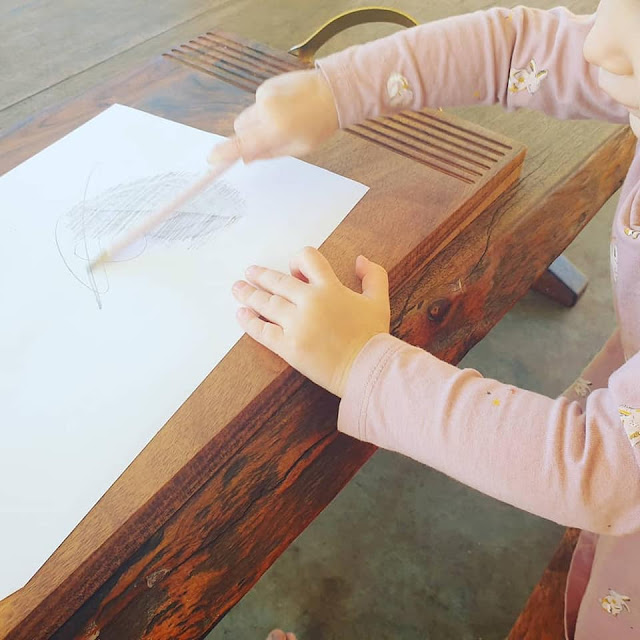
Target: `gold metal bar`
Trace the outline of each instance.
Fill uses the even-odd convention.
[[[391,23],[406,27],[412,27],[418,24],[416,20],[407,14],[398,10],[384,7],[362,7],[339,14],[324,24],[305,41],[289,49],[289,53],[293,54],[305,62],[312,63],[316,53],[329,39],[348,28],[361,24],[378,22]]]

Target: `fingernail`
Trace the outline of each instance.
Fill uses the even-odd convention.
[[[255,265],[251,265],[246,269],[246,273],[248,277],[255,276],[257,273],[258,267]]]
[[[244,282],[242,281],[236,281],[232,286],[232,291],[235,292],[240,292],[244,285]]]

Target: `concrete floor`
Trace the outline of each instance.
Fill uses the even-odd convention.
[[[298,538],[235,609],[208,635],[209,640],[229,638],[263,639],[270,628],[277,625],[296,631],[300,640],[413,639],[497,640],[504,638],[562,535],[562,528],[485,497],[433,471],[394,454],[379,451],[317,520]],[[302,5],[291,0],[160,0],[154,3],[119,0],[103,3],[96,0],[0,0],[0,133],[41,109],[75,94],[215,25],[285,49],[333,14],[365,2],[329,0]],[[566,388],[612,330],[614,321],[608,281],[608,231],[615,204],[610,201],[566,253],[590,278],[589,288],[575,309],[562,309],[534,293],[523,299],[463,362],[489,376],[553,396]],[[400,0],[386,3],[414,14],[421,22],[490,5],[479,0]],[[388,27],[366,27],[337,39],[327,50],[387,33]],[[573,0],[567,4],[580,11],[596,7],[590,0]],[[536,6],[553,6],[552,0],[538,0]]]

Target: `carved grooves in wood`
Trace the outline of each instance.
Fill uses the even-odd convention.
[[[260,50],[227,37],[221,33],[208,32],[164,54],[165,56],[213,76],[246,91],[254,92],[263,81],[278,74],[302,68],[302,64],[287,53],[281,57]],[[287,60],[285,55],[292,60]]]
[[[453,124],[433,113],[422,111],[418,112],[405,112],[389,117],[366,121],[349,129],[352,133],[468,184],[476,184],[512,149],[508,145],[459,125]],[[287,54],[279,55],[263,51],[216,32],[208,32],[164,54],[168,57],[247,91],[254,92],[263,81],[278,74],[306,67],[304,64]]]
[[[475,184],[485,176],[513,147],[466,128],[450,123],[434,114],[424,111],[418,112],[402,112],[394,116],[372,120],[353,126],[349,130],[358,136],[381,145],[391,150],[468,184]]]

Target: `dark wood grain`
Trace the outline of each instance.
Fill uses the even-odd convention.
[[[469,230],[439,253],[417,280],[417,285],[409,282],[393,299],[403,306],[393,309],[394,322],[391,327],[397,336],[409,342],[425,346],[446,360],[454,361],[474,346],[523,294],[565,248],[620,185],[634,153],[636,138],[625,128],[620,128],[612,135],[610,140],[562,180],[553,191],[535,196],[527,189],[526,180],[528,171],[526,164],[520,181],[477,219]],[[519,207],[525,200],[529,205],[524,211]]]
[[[0,604],[0,639],[71,638],[200,638],[242,596],[298,533],[323,508],[374,450],[335,432],[336,400],[296,375],[276,357],[244,338],[208,377],[25,588]],[[632,140],[625,130],[616,129],[595,154],[557,172],[549,184],[537,173],[507,193],[487,209],[498,193],[516,178],[523,150],[508,140],[443,113],[443,125],[454,123],[470,135],[483,135],[512,149],[472,185],[364,137],[342,132],[311,161],[372,185],[370,193],[321,248],[344,280],[355,286],[351,265],[360,251],[390,269],[394,332],[454,363],[498,321],[619,185],[631,156]],[[229,134],[234,115],[253,100],[248,90],[167,57],[63,106],[49,110],[1,140],[0,171],[4,172],[117,100],[204,129]],[[606,163],[615,150],[617,164]],[[538,161],[528,171],[541,172]]]

